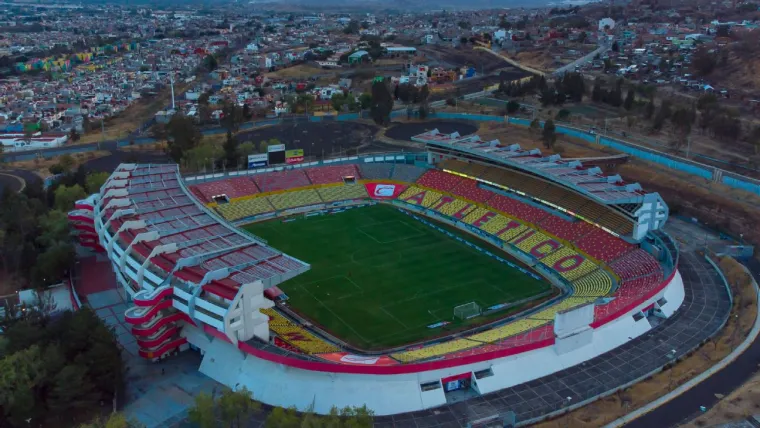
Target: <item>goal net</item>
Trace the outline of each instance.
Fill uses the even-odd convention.
[[[454,307],[454,318],[464,320],[478,316],[481,314],[481,309],[479,305],[475,302],[471,302],[465,304]]]

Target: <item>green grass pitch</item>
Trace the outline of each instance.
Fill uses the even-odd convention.
[[[267,240],[273,247],[311,264],[311,270],[279,286],[289,297],[288,304],[299,313],[349,344],[364,349],[382,349],[411,343],[446,334],[446,330],[426,326],[441,321],[452,321],[454,306],[475,301],[484,309],[495,304],[515,302],[542,294],[551,288],[548,282],[536,280],[467,246],[387,205],[373,205],[336,214],[297,219],[286,223],[276,220],[248,225],[245,229]],[[482,248],[487,248],[487,244],[467,234],[446,228]],[[505,316],[504,312],[488,317],[477,317],[469,322],[480,322]],[[453,322],[451,328],[464,327]]]

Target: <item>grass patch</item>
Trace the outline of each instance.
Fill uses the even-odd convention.
[[[551,289],[549,282],[536,280],[437,231],[386,205],[376,205],[340,213],[288,222],[272,221],[249,225],[245,229],[268,240],[271,245],[312,265],[310,271],[279,286],[290,298],[289,303],[292,308],[326,330],[349,343],[362,349],[382,349],[427,339],[442,334],[449,334],[447,330],[426,328],[431,324],[441,321],[452,321],[454,306],[474,301],[484,308],[501,303],[509,303],[532,298]],[[478,317],[466,323],[454,323],[453,330],[502,317],[510,312],[504,311],[485,317]],[[465,239],[484,247],[485,243],[465,233],[451,230]],[[520,310],[524,305],[511,308],[512,312]]]

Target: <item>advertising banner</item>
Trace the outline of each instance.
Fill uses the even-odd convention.
[[[287,164],[295,164],[300,163],[304,161],[304,153],[303,149],[296,149],[292,150],[285,150],[285,160]]]
[[[371,198],[376,199],[394,199],[400,195],[406,188],[406,186],[397,184],[377,183],[365,183],[366,190]]]
[[[255,168],[260,167],[267,166],[268,162],[268,154],[255,154],[248,156],[248,168]]]
[[[320,357],[332,362],[351,365],[372,366],[387,366],[396,365],[399,363],[387,356],[361,356],[345,353],[331,353],[327,354],[321,354]]]
[[[267,151],[270,152],[286,151],[285,150],[285,145],[283,144],[279,144],[277,145],[271,145],[267,147]]]

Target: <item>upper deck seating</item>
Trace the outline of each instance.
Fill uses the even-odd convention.
[[[626,242],[621,239],[611,235],[601,229],[595,228],[587,234],[574,242],[578,248],[593,258],[607,262],[613,261],[632,249],[633,245]]]
[[[386,180],[391,178],[391,173],[393,168],[393,164],[389,163],[364,163],[359,165],[359,169],[361,174],[361,177],[365,179]]]
[[[648,253],[642,249],[638,248],[629,252],[609,265],[612,270],[623,280],[633,279],[641,276],[645,276],[654,272],[661,270],[659,263]]]
[[[458,176],[437,170],[430,169],[417,180],[417,184],[423,186],[434,189],[448,192],[458,185],[462,179]]]
[[[495,193],[477,186],[477,181],[465,178],[461,180],[459,184],[451,190],[451,192],[464,198],[473,201],[481,203],[485,203],[495,195]]]
[[[344,177],[352,177],[359,178],[359,172],[355,164],[347,164],[345,165],[336,165],[311,168],[305,170],[308,177],[313,184],[325,184],[342,182]]]
[[[306,186],[311,184],[303,170],[300,169],[296,170],[288,170],[259,174],[253,176],[255,183],[262,192],[269,192]]]
[[[416,181],[426,170],[425,168],[419,167],[413,165],[401,164],[395,164],[392,172],[391,179],[405,182],[412,183]]]
[[[260,191],[254,182],[250,177],[236,177],[223,180],[201,183],[194,186],[203,197],[204,200],[210,202],[214,196],[218,196],[223,194],[232,199],[255,194]]]
[[[498,194],[496,194],[487,202],[490,206],[509,215],[533,224],[537,224],[549,214],[548,212],[541,209],[512,198]]]

